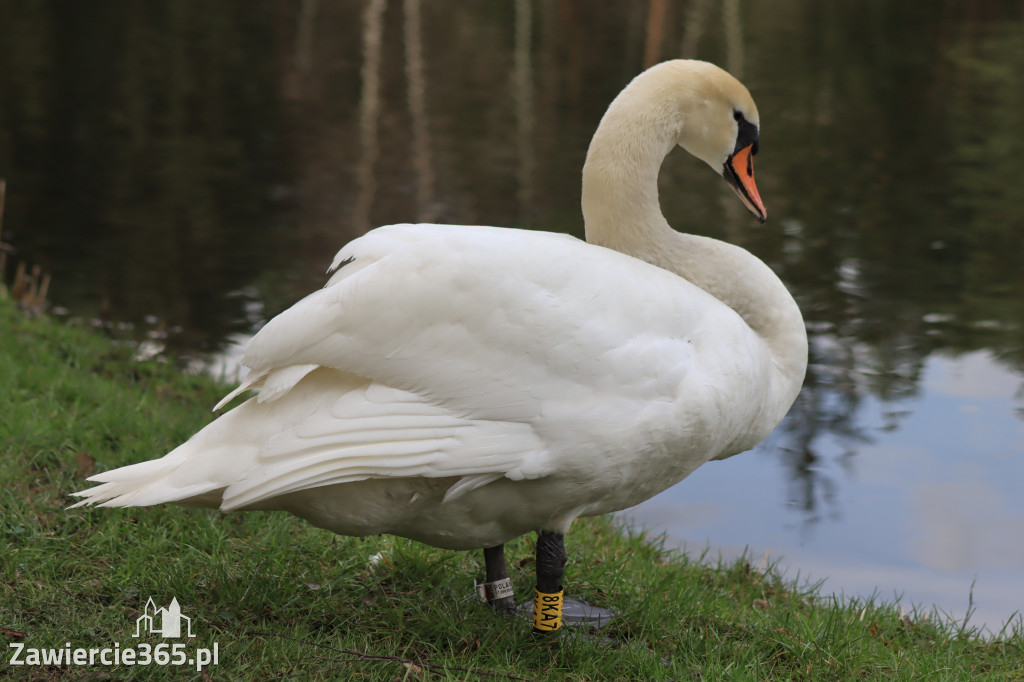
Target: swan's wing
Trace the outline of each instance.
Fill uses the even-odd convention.
[[[319,395],[337,398],[327,409],[309,412],[297,427],[268,434],[258,462],[225,489],[223,506],[230,509],[298,490],[368,478],[421,476],[456,478],[446,500],[498,478],[534,478],[594,466],[587,458],[634,433],[639,448],[651,434],[638,424],[656,411],[671,422],[671,408],[691,372],[703,325],[719,326],[724,306],[672,274],[610,250],[597,248],[563,235],[488,228],[416,225],[383,227],[348,245],[336,258],[337,271],[327,285],[272,320],[250,343],[243,360],[252,373],[240,389],[256,388],[261,392],[251,406],[266,406],[274,416],[288,405],[316,402],[302,393],[322,379],[321,367],[358,379],[370,388],[363,393],[325,385]]]
[[[74,506],[97,504],[104,506],[141,506],[214,497],[225,510],[243,508],[295,491],[374,478],[455,478],[446,492],[446,502],[501,477],[517,479],[545,476],[545,447],[529,424],[462,418],[416,395],[321,367],[307,375],[292,391],[272,402],[259,403],[254,398],[229,411],[166,456],[95,475],[88,480],[102,484],[74,495],[84,499]]]
[[[688,284],[672,274],[610,250],[593,247],[568,236],[518,230],[429,225],[398,225],[380,228],[345,246],[334,261],[341,266],[326,285],[275,318],[251,341],[242,361],[251,371],[241,389],[261,387],[260,401],[285,394],[289,382],[279,380],[283,373],[300,378],[311,366],[331,367],[411,392],[466,417],[524,422],[534,420],[542,407],[580,390],[648,400],[675,398],[694,355],[684,330],[695,327],[708,304],[723,307],[694,286],[692,300],[681,305],[679,287]]]
[[[251,375],[236,392],[258,388],[257,404],[302,401],[297,395],[322,366],[364,379],[372,389],[343,395],[328,410],[309,414],[300,427],[269,436],[258,465],[224,492],[224,508],[243,506],[296,490],[368,478],[417,476],[457,478],[446,500],[501,477],[516,479],[544,477],[567,465],[556,441],[571,442],[582,459],[589,434],[584,422],[619,434],[634,416],[622,405],[673,399],[691,363],[692,345],[678,336],[681,312],[673,302],[680,279],[648,265],[560,234],[452,226],[400,225],[380,228],[346,246],[335,259],[336,272],[327,285],[276,317],[251,341],[243,360]]]
[[[529,425],[459,418],[414,394],[377,384],[366,385],[336,397],[336,372],[321,370],[281,402],[317,405],[298,422],[270,436],[260,448],[258,460],[225,489],[221,507],[226,510],[240,508],[295,491],[374,478],[458,478],[444,495],[447,501],[501,477],[520,479],[541,474],[530,469],[545,449]],[[251,402],[238,408],[254,410],[246,419],[261,420],[266,407]]]

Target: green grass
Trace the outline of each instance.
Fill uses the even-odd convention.
[[[68,495],[91,472],[161,455],[211,419],[207,410],[225,390],[210,379],[180,374],[166,364],[133,361],[129,351],[89,332],[19,314],[10,302],[0,300],[0,665],[0,675],[18,679],[165,679],[166,667],[9,666],[11,641],[29,648],[135,646],[142,640],[133,639],[134,625],[148,596],[162,607],[176,596],[184,614],[194,618],[197,638],[188,641],[188,652],[218,644],[220,663],[200,673],[186,666],[172,670],[179,679],[501,680],[936,679],[1024,679],[1024,635],[1019,624],[992,638],[901,615],[894,607],[879,602],[837,602],[744,561],[714,566],[664,549],[661,543],[603,518],[580,520],[567,537],[567,592],[622,614],[596,637],[565,631],[559,638],[535,639],[526,619],[495,615],[472,598],[473,579],[483,573],[480,554],[437,550],[396,538],[339,538],[282,513],[231,514],[173,508],[67,511]],[[506,548],[520,600],[532,590],[532,538],[522,538]],[[385,558],[373,566],[367,559],[380,551]]]

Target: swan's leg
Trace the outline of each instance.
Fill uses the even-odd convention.
[[[515,610],[515,603],[511,583],[507,571],[503,544],[498,546],[484,549],[484,555],[486,576],[484,584],[478,586],[482,597],[496,610],[511,613]]]
[[[562,602],[563,598],[562,579],[567,558],[564,546],[564,535],[542,530],[538,532],[536,552],[537,585],[534,603],[533,620],[533,630],[537,633],[549,633],[560,629],[562,622]]]

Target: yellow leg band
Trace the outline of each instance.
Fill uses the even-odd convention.
[[[538,590],[535,594],[533,617],[533,628],[535,632],[549,633],[561,629],[562,621],[563,590],[551,594],[543,593]]]

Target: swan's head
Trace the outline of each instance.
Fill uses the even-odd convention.
[[[681,127],[677,143],[690,153],[704,161],[724,177],[748,210],[762,223],[766,217],[766,211],[754,181],[752,158],[758,151],[759,139],[759,118],[756,106],[747,89],[729,73],[710,63],[692,60],[674,60],[657,65],[648,71],[662,87],[669,89],[678,108],[676,111]]]

